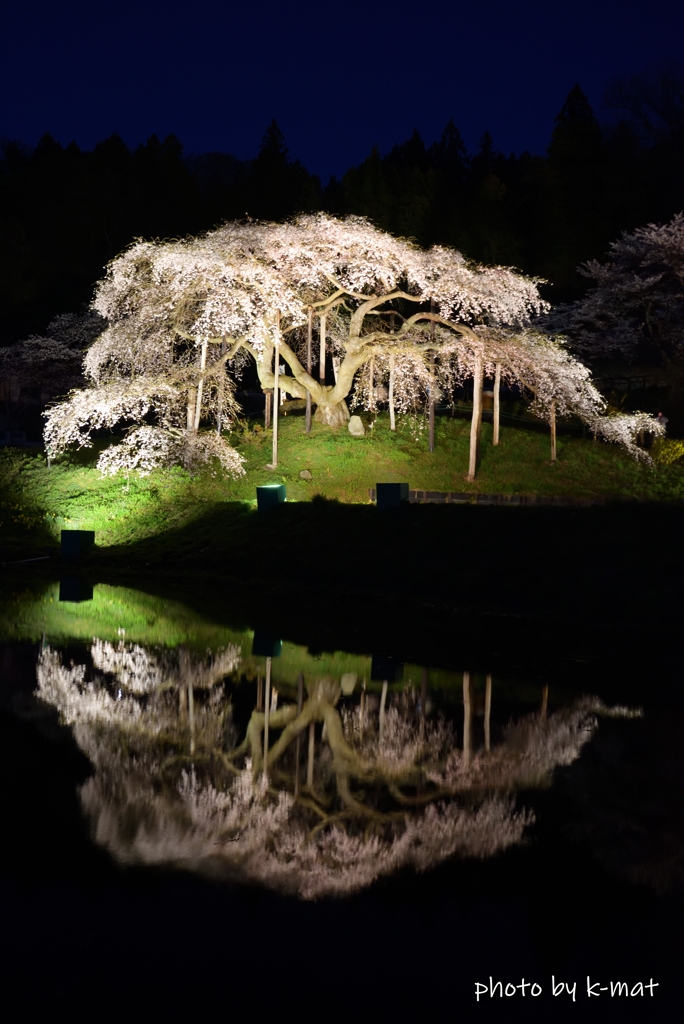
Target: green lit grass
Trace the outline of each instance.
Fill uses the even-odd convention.
[[[311,435],[305,435],[303,418],[289,415],[280,421],[279,464],[276,472],[266,468],[271,458],[271,433],[251,429],[230,437],[245,459],[246,477],[229,481],[208,471],[194,477],[180,469],[158,471],[146,477],[103,477],[95,468],[96,450],[62,458],[48,470],[43,455],[8,449],[0,452],[0,549],[3,558],[28,557],[57,542],[61,528],[95,529],[98,548],[125,547],[142,540],[182,530],[191,538],[191,526],[219,504],[240,502],[254,503],[256,485],[274,481],[286,483],[289,501],[309,501],[315,494],[346,503],[368,503],[368,490],[379,481],[408,481],[411,488],[442,491],[584,497],[592,499],[671,502],[684,500],[684,468],[677,466],[650,468],[637,464],[616,446],[560,435],[558,443],[558,462],[551,465],[548,435],[515,427],[504,428],[498,448],[491,446],[491,424],[483,424],[482,462],[475,483],[466,482],[469,432],[468,420],[443,417],[437,419],[435,452],[428,453],[426,430],[416,432],[407,418],[399,421],[397,433],[389,432],[387,416],[379,416],[374,430],[361,439],[315,425]],[[306,468],[314,479],[301,480],[299,473]]]

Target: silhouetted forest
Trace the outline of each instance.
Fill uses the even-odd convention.
[[[575,267],[588,259],[604,257],[610,240],[645,223],[665,221],[684,207],[684,73],[617,82],[609,99],[616,114],[610,126],[601,126],[579,86],[574,86],[557,116],[546,155],[503,155],[487,133],[474,153],[468,153],[454,122],[448,122],[439,141],[427,147],[418,132],[383,156],[374,150],[363,163],[325,184],[289,156],[286,142],[275,121],[267,128],[259,154],[248,162],[220,152],[184,158],[182,143],[172,135],[161,141],[154,135],[132,152],[116,134],[84,153],[74,142],[64,147],[46,134],[32,151],[18,141],[4,141],[0,163],[0,343],[7,344],[41,331],[56,314],[83,310],[106,263],[136,238],[177,237],[209,229],[223,221],[247,216],[278,220],[301,211],[326,210],[335,214],[365,214],[382,228],[425,244],[454,245],[474,260],[511,265],[551,281],[547,296],[553,303],[576,300],[588,286]]]

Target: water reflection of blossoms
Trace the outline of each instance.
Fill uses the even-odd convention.
[[[150,652],[136,645],[95,640],[90,649],[90,665],[64,665],[58,652],[46,646],[38,662],[38,695],[56,707],[96,770],[81,790],[82,805],[92,824],[94,838],[123,863],[168,864],[222,877],[257,882],[307,898],[350,893],[406,865],[422,872],[455,855],[488,857],[520,841],[533,814],[516,806],[515,789],[546,784],[555,766],[572,763],[595,728],[599,702],[589,700],[547,716],[545,709],[504,729],[500,743],[490,744],[491,680],[489,684],[484,748],[474,751],[472,690],[469,675],[464,673],[464,723],[460,747],[456,730],[445,718],[425,716],[426,699],[408,688],[379,703],[362,687],[360,697],[343,696],[340,683],[330,678],[299,682],[297,701],[253,711],[243,740],[238,746],[230,694],[241,657],[235,646],[201,659],[183,650]]]

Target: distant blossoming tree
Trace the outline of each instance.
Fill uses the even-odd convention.
[[[411,688],[393,697],[379,719],[363,699],[341,698],[340,682],[330,678],[312,679],[301,703],[284,703],[270,713],[271,742],[267,746],[268,772],[263,771],[265,711],[253,711],[244,743],[237,745],[230,700],[230,677],[240,669],[240,651],[235,646],[201,660],[185,652],[153,652],[131,643],[94,640],[89,654],[92,665],[64,664],[58,651],[46,647],[39,656],[37,695],[57,708],[96,770],[81,790],[81,800],[98,841],[123,863],[171,864],[217,876],[254,881],[307,898],[350,893],[403,866],[426,870],[455,855],[487,857],[519,841],[533,815],[515,807],[515,788],[545,785],[554,767],[574,762],[606,708],[590,700],[551,715],[532,715],[504,731],[503,741],[474,752],[465,740],[470,720],[465,721],[462,748],[452,726],[440,718],[424,719]],[[299,763],[297,737],[309,735],[306,785]]]
[[[562,306],[553,311],[550,320],[554,328],[567,335],[574,348],[584,356],[593,360],[619,355],[629,361],[641,354],[655,355],[664,367],[680,362],[684,356],[684,213],[679,213],[668,223],[661,225],[652,224],[630,233],[625,232],[620,239],[611,244],[608,261],[602,264],[594,260],[579,268],[581,274],[595,282],[585,298],[569,306]]]
[[[314,401],[317,421],[338,428],[349,419],[348,399],[372,409],[378,388],[386,380],[391,415],[409,407],[416,396],[450,388],[472,376],[475,393],[469,476],[475,475],[481,418],[481,393],[484,374],[521,384],[532,393],[537,410],[555,424],[555,415],[576,414],[599,430],[603,403],[583,367],[554,340],[529,330],[529,318],[546,311],[535,280],[503,267],[484,267],[468,261],[457,251],[437,246],[427,250],[378,230],[363,218],[338,219],[323,214],[301,216],[285,224],[233,222],[197,238],[166,242],[138,242],[111,263],[92,304],[110,325],[88,352],[85,366],[92,388],[49,413],[46,429],[47,446],[56,452],[73,443],[87,444],[90,430],[124,417],[135,421],[154,413],[159,425],[131,434],[121,452],[105,457],[103,468],[122,464],[144,448],[147,460],[176,457],[178,450],[198,451],[200,424],[212,415],[219,420],[227,415],[231,390],[225,372],[252,358],[265,391],[278,386],[289,395]],[[319,375],[313,375],[311,346],[315,319],[319,337]],[[325,383],[325,351],[333,352],[335,382]],[[177,437],[176,448],[158,435]],[[213,440],[212,455],[226,442]]]

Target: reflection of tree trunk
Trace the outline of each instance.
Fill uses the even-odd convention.
[[[463,741],[463,760],[466,767],[470,765],[472,754],[472,709],[470,672],[463,672],[463,679],[464,728]]]
[[[488,673],[486,678],[484,721],[485,750],[490,751],[491,744],[490,739],[491,700],[492,694],[492,676]]]
[[[300,774],[301,740],[301,734],[298,733],[296,741],[295,762],[295,779],[294,794],[296,798],[299,792]],[[301,715],[303,700],[304,678],[301,671],[298,676],[297,709],[297,718]]]
[[[314,722],[311,720],[309,727],[308,755],[307,768],[307,789],[313,789],[314,758],[315,744],[315,729]]]
[[[360,702],[360,726],[362,733],[365,726],[365,718],[366,696],[366,682],[364,677],[362,686]]]
[[[472,482],[475,478],[479,459],[482,413],[482,401],[483,367],[482,358],[477,356],[473,382],[473,407],[471,424],[470,439],[469,467],[467,479]]]
[[[427,681],[428,675],[427,668],[423,667],[422,671],[420,705],[420,731],[421,739],[424,739],[425,727],[427,692]]]
[[[500,396],[501,374],[501,364],[497,362],[495,368],[494,396],[493,401],[493,445],[498,445],[500,436]]]
[[[380,705],[379,718],[379,741],[382,743],[385,725],[385,712],[388,683],[387,681],[383,681]]]
[[[545,720],[547,716],[548,700],[548,695],[549,689],[548,685],[544,685],[542,692],[542,701],[540,711],[540,719]]]
[[[312,343],[313,321],[313,307],[309,306],[308,313],[307,338],[307,371],[311,376],[312,370]],[[308,434],[311,430],[312,406],[311,393],[307,388],[306,399],[306,408],[305,431]]]
[[[270,692],[272,657],[267,657],[266,662],[265,706],[264,715],[265,715],[264,726],[264,740],[263,767],[264,773],[267,773],[268,767],[269,724],[271,695]]]

